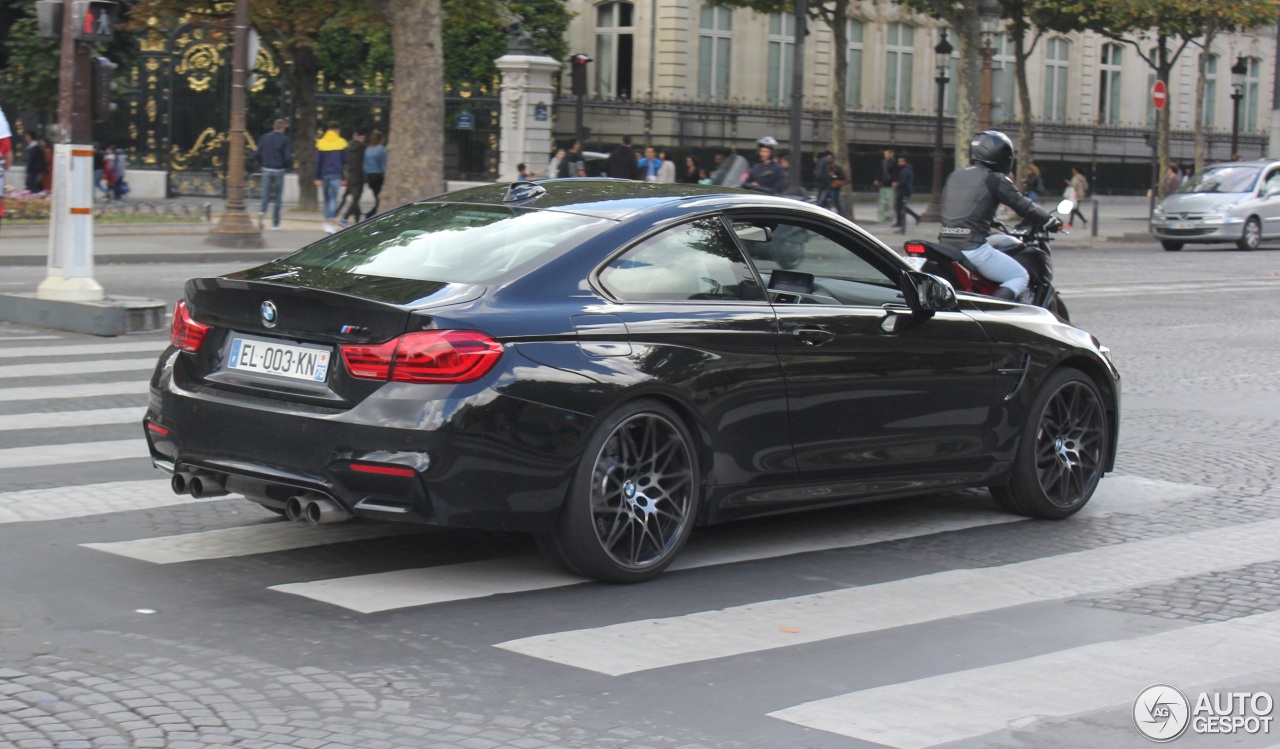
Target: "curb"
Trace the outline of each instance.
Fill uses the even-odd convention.
[[[208,233],[213,225],[205,223],[163,223],[141,224],[94,224],[94,236],[168,235],[192,235]],[[46,226],[6,226],[0,227],[0,238],[46,238],[50,235]]]
[[[291,253],[296,250],[218,250],[189,252],[145,253],[123,253],[95,255],[94,261],[95,265],[126,265],[180,263],[216,263],[229,262],[264,263]],[[0,256],[0,267],[46,266],[48,262],[48,255],[15,255],[11,256]]]

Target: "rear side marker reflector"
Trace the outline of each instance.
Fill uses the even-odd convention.
[[[382,465],[377,464],[351,463],[350,469],[357,472],[392,476],[413,477],[415,473],[414,468]]]
[[[168,436],[170,433],[170,429],[157,424],[153,422],[147,421],[146,426],[147,430],[159,436]]]
[[[465,330],[432,330],[409,333],[380,344],[347,344],[340,347],[348,370],[353,377],[385,381],[423,383],[464,383],[478,380],[490,371],[502,355],[502,344],[482,332]]]
[[[926,248],[924,244],[916,242],[908,242],[905,246],[905,251],[909,254],[917,255],[918,254],[926,254]]]

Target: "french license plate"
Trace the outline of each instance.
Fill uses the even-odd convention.
[[[923,257],[907,257],[906,260],[914,269],[918,271],[922,269],[927,261],[927,259]]]
[[[329,367],[331,351],[327,349],[294,345],[250,339],[233,338],[227,364],[227,369],[265,374],[315,382],[325,382]]]
[[[1169,224],[1169,228],[1175,230],[1187,230],[1197,228],[1197,223],[1192,221],[1171,221]]]

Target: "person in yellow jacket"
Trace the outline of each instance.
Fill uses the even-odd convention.
[[[336,222],[337,204],[341,187],[345,184],[344,173],[348,143],[340,134],[339,123],[331,122],[322,137],[317,141],[315,163],[316,186],[322,187],[325,217],[323,227],[326,232],[334,234],[339,228]]]

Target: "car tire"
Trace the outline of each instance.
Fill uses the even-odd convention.
[[[1035,518],[1063,519],[1079,511],[1090,499],[1104,471],[1110,436],[1107,412],[1097,385],[1081,371],[1071,368],[1062,368],[1055,371],[1046,379],[1027,413],[1008,485],[991,487],[991,492],[998,505],[1007,511]]]
[[[1184,242],[1161,240],[1161,245],[1165,251],[1181,251],[1184,246]]]
[[[1255,217],[1250,217],[1245,224],[1241,239],[1237,243],[1238,249],[1245,251],[1250,251],[1258,249],[1261,243],[1261,226],[1259,220]]]
[[[694,440],[680,417],[668,405],[646,398],[627,403],[603,419],[590,440],[574,476],[554,534],[537,538],[541,548],[552,561],[570,573],[610,583],[633,583],[650,579],[661,573],[677,556],[692,530],[701,493],[701,477]]]

